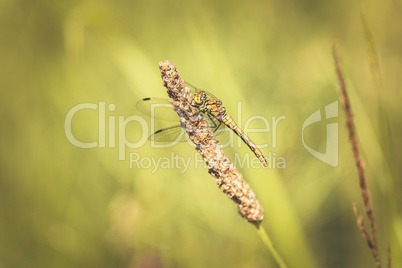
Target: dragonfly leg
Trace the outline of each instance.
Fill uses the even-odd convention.
[[[221,121],[220,121],[216,118],[210,114],[208,113],[207,112],[208,119],[209,117],[210,122],[214,123],[213,124],[212,128],[216,129],[219,128],[219,127],[221,123]],[[218,126],[216,121],[218,121],[219,125]]]

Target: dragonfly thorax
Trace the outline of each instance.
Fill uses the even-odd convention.
[[[225,114],[226,114],[226,108],[225,108],[220,100],[216,98],[213,98],[209,97],[205,91],[200,91],[194,95],[194,103],[201,113],[206,113],[211,115],[219,119]]]

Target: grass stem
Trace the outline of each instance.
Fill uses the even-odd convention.
[[[284,261],[278,252],[275,248],[271,240],[267,234],[265,230],[261,224],[258,228],[257,226],[257,231],[264,244],[271,253],[280,268],[287,268],[287,267]]]

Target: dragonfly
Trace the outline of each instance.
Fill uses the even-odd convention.
[[[207,91],[198,89],[187,82],[185,84],[190,87],[195,94],[193,96],[194,102],[194,106],[207,122],[211,130],[216,134],[220,134],[225,126],[232,130],[246,144],[259,160],[265,168],[268,166],[266,159],[259,148],[251,140],[237,124],[231,116],[227,114],[226,109],[221,100],[216,97],[211,93]],[[145,98],[137,103],[137,109],[147,115],[170,121],[174,121],[178,120],[178,116],[167,99],[155,98]],[[187,141],[187,137],[185,131],[181,125],[161,129],[157,131],[149,137],[149,140],[157,142],[167,142],[178,141],[182,142]],[[157,105],[158,108],[151,111],[153,105]]]

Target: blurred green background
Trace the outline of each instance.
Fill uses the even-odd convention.
[[[250,137],[257,143],[270,143],[263,151],[266,156],[270,152],[286,159],[286,168],[238,168],[254,190],[265,211],[263,225],[289,267],[375,267],[374,261],[356,225],[352,207],[354,201],[363,210],[357,178],[342,109],[332,122],[339,122],[339,165],[334,168],[316,159],[305,150],[301,138],[302,125],[309,115],[338,99],[337,83],[331,50],[335,37],[340,43],[345,73],[377,220],[380,254],[385,267],[387,243],[391,244],[393,267],[402,267],[401,166],[402,130],[401,117],[402,29],[400,25],[402,6],[400,1],[334,1],[159,1],[101,1],[1,0],[0,5],[0,86],[1,90],[0,229],[0,267],[276,267],[274,260],[263,245],[253,226],[240,217],[233,202],[223,195],[205,169],[192,159],[187,171],[173,167],[161,169],[130,167],[129,153],[138,153],[142,158],[179,156],[188,159],[196,155],[191,146],[183,143],[167,149],[153,149],[149,142],[137,149],[127,148],[124,161],[119,159],[119,134],[134,142],[140,140],[144,130],[138,122],[132,122],[119,131],[119,119],[139,114],[134,105],[144,97],[167,97],[160,77],[158,62],[168,60],[173,62],[184,79],[219,96],[235,119],[241,102],[242,124],[254,114],[268,118],[286,116],[278,125],[275,148],[272,142],[273,134],[251,133]],[[73,118],[72,129],[75,138],[85,142],[98,141],[98,114],[101,101],[106,105],[106,143],[104,147],[85,149],[74,146],[66,137],[64,126],[66,115],[76,105],[86,103],[98,104],[95,110],[82,110]],[[322,121],[307,129],[305,141],[312,148],[325,152],[326,122]],[[230,159],[251,153],[245,146],[238,147],[236,139],[236,147],[224,149]],[[172,122],[156,121],[156,128],[172,126]],[[116,128],[109,136],[108,128],[116,120]],[[116,148],[107,141],[116,135]],[[261,127],[261,122],[255,121],[249,127]],[[114,112],[107,109],[109,104],[115,104]]]

